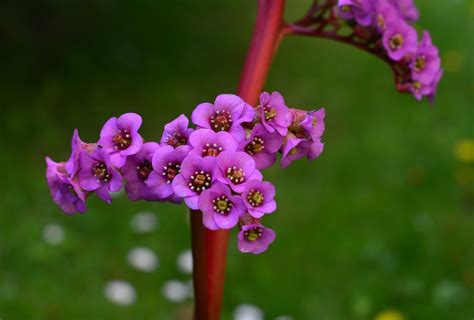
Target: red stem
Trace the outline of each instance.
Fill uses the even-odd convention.
[[[191,211],[191,224],[194,277],[195,309],[194,320],[218,320],[220,316],[224,286],[226,257],[229,235],[229,231],[225,230],[212,231],[204,228],[202,221],[202,213],[198,211]],[[241,76],[238,88],[237,94],[252,105],[256,105],[261,91],[263,87],[274,55],[283,34],[283,15],[285,0],[258,0],[258,12],[251,42]]]

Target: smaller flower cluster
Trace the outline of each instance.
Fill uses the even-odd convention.
[[[239,228],[238,245],[239,251],[257,254],[265,251],[270,243],[275,240],[275,233],[261,224],[262,217],[275,211],[277,207],[275,200],[275,188],[270,182],[264,181],[261,171],[273,165],[277,159],[277,154],[281,153],[281,166],[286,167],[295,160],[306,157],[312,161],[322,153],[324,145],[321,140],[324,130],[325,109],[309,112],[287,107],[282,96],[276,92],[271,93],[263,92],[260,97],[260,103],[255,109],[236,95],[226,94],[219,95],[213,103],[203,103],[197,106],[192,114],[192,122],[198,127],[190,129],[188,117],[182,115],[165,126],[160,142],[145,142],[138,132],[142,122],[140,115],[129,113],[109,119],[102,128],[98,142],[90,144],[82,142],[76,130],[72,140],[72,154],[67,162],[57,163],[48,158],[46,175],[53,199],[66,213],[85,212],[85,198],[92,193],[107,202],[111,202],[110,193],[120,191],[125,180],[125,191],[131,200],[183,202],[191,209],[202,211],[204,227],[213,230]]]
[[[436,92],[437,86],[443,74],[438,49],[432,42],[431,37],[428,31],[424,31],[420,42],[417,33],[411,23],[418,21],[419,13],[412,0],[338,0],[338,13],[341,18],[356,22],[355,32],[359,38],[368,42],[369,49],[377,51],[378,48],[383,48],[386,60],[390,62],[396,75],[397,89],[403,92],[410,92],[419,100],[426,96],[432,101]]]

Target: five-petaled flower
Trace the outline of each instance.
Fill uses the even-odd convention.
[[[254,159],[257,169],[263,170],[272,166],[276,160],[277,153],[282,145],[283,137],[276,132],[268,132],[262,124],[256,124],[253,128],[250,134],[246,140],[240,143],[240,149],[250,155]]]
[[[241,197],[237,195],[233,195],[228,186],[221,183],[216,183],[214,186],[202,193],[199,199],[199,208],[203,214],[203,223],[207,228],[212,230],[223,229],[231,229],[238,224],[240,216],[244,214],[246,209],[242,201]]]
[[[155,152],[160,146],[155,142],[145,142],[138,153],[128,157],[126,163],[121,170],[124,178],[127,182],[125,186],[125,190],[128,196],[132,201],[141,200],[153,201],[154,200],[162,200],[162,198],[147,185],[147,183],[153,170],[152,162],[152,158]]]
[[[160,143],[162,145],[169,145],[175,148],[182,146],[187,146],[189,137],[194,130],[195,129],[189,128],[189,119],[184,115],[182,114],[174,120],[164,126],[164,131]]]
[[[246,207],[249,214],[253,217],[258,219],[262,218],[265,214],[269,214],[274,212],[277,207],[275,199],[274,201],[275,193],[275,187],[269,182],[256,180],[252,180],[247,183],[246,187],[242,193],[242,199]]]
[[[268,246],[274,241],[276,236],[274,231],[259,224],[251,224],[247,225],[243,225],[241,230],[238,234],[238,248],[240,252],[247,253],[260,254],[267,250]]]
[[[153,170],[150,174],[149,178],[147,181],[147,186],[152,189],[155,194],[157,194],[160,199],[164,200],[168,200],[174,203],[181,203],[181,198],[173,192],[172,185],[174,178],[181,173],[181,164],[188,154],[189,150],[186,146],[182,146],[175,149],[168,145],[160,147],[156,150],[153,156],[152,161]]]
[[[112,165],[118,168],[122,167],[125,163],[128,156],[138,153],[142,147],[143,141],[142,137],[139,135],[138,130],[141,127],[142,119],[137,113],[127,113],[120,116],[119,118],[113,117],[106,122],[101,131],[98,145],[106,151],[110,156]]]
[[[179,174],[172,180],[172,188],[175,194],[183,199],[186,204],[190,209],[197,210],[199,209],[198,201],[202,192],[208,189],[213,185],[215,178],[215,173],[214,175],[216,159],[215,157],[207,157],[203,158],[195,155],[190,155],[185,158],[181,165]]]
[[[208,129],[199,129],[192,133],[190,137],[189,143],[192,148],[190,151],[190,154],[194,154],[203,157],[211,156],[216,157],[223,151],[230,151],[235,152],[238,148],[238,143],[232,134],[224,131],[216,132],[212,130]]]
[[[278,92],[273,92],[270,94],[267,92],[263,92],[260,96],[260,104],[258,107],[258,111],[261,122],[267,131],[272,132],[278,132],[282,136],[286,136],[288,128],[292,122],[292,118],[291,113],[289,109],[286,105],[283,96]]]
[[[260,171],[255,168],[255,162],[252,157],[244,152],[234,152],[224,151],[217,157],[216,168],[216,179],[221,182],[230,186],[230,187],[234,192],[241,193],[245,188],[248,181],[253,180],[262,180],[262,175]]]
[[[46,170],[46,178],[49,186],[52,199],[65,213],[72,214],[77,212],[84,213],[86,209],[85,199],[86,195],[77,182],[69,178],[65,167],[65,163],[58,163],[46,156],[47,169]]]
[[[88,191],[95,191],[98,196],[103,200],[111,204],[111,199],[110,192],[118,192],[122,186],[122,177],[115,167],[113,167],[111,161],[110,156],[105,150],[98,148],[90,154],[84,151],[79,156],[80,169],[78,173],[78,181],[81,188]]]
[[[417,34],[415,29],[403,20],[397,20],[392,23],[388,25],[386,30],[383,36],[383,44],[386,50],[389,57],[394,61],[398,61],[405,57],[415,53],[417,49]]]
[[[201,128],[213,129],[215,132],[226,131],[232,134],[236,140],[241,141],[245,138],[245,131],[241,123],[250,122],[254,119],[254,109],[238,96],[231,94],[223,94],[216,97],[214,104],[208,103],[200,103],[195,109],[192,114],[192,122]]]

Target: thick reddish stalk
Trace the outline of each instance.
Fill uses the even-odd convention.
[[[216,320],[220,318],[224,284],[226,258],[229,235],[229,231],[224,230],[214,231],[205,229],[202,223],[202,214],[198,211],[191,211],[191,220],[194,278],[195,304],[195,320]],[[255,105],[265,82],[273,57],[282,35],[283,21],[283,13],[285,0],[259,0],[256,22],[251,42],[241,76],[237,93],[250,104]]]

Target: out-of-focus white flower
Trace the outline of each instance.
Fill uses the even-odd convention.
[[[141,271],[150,272],[156,269],[159,263],[158,258],[153,251],[147,248],[141,247],[137,247],[130,250],[128,254],[128,261],[130,265]]]
[[[178,269],[182,272],[187,274],[191,274],[193,270],[193,262],[192,251],[190,250],[185,250],[178,255],[177,262]]]
[[[234,320],[263,320],[263,312],[257,307],[253,305],[247,304],[242,304],[237,307],[234,311]]]
[[[178,280],[170,280],[165,282],[162,288],[162,293],[164,297],[168,300],[172,302],[181,302],[192,296],[192,288],[186,283],[182,282]]]
[[[140,212],[136,214],[135,214],[131,220],[130,222],[130,226],[133,231],[137,233],[148,233],[154,231],[158,226],[158,219],[157,217],[154,213],[150,212]]]
[[[105,287],[104,293],[107,299],[114,303],[118,305],[125,306],[130,305],[135,302],[136,298],[136,293],[134,287],[126,281],[118,280],[114,280],[107,283]]]
[[[49,244],[54,246],[58,245],[63,242],[64,238],[64,232],[63,228],[59,225],[55,223],[52,223],[47,225],[43,228],[43,232],[42,235],[45,242]]]

